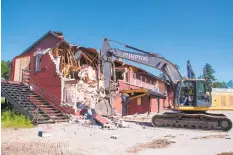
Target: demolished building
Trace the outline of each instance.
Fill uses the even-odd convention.
[[[40,89],[36,90],[42,97],[50,103],[59,106],[63,106],[64,112],[72,114],[80,115],[82,107],[85,106],[94,109],[97,102],[98,102],[105,97],[104,91],[98,91],[104,89],[103,75],[97,74],[99,68],[98,59],[99,54],[96,49],[83,47],[69,43],[64,38],[63,34],[59,32],[50,31],[33,44],[21,54],[12,60],[12,65],[11,80],[14,81],[22,82],[26,85],[37,85]],[[113,99],[113,107],[118,113],[126,115],[138,114],[148,112],[156,112],[168,108],[172,93],[168,84],[164,81],[156,76],[153,75],[140,68],[124,63],[118,60],[115,61],[116,71],[116,75],[118,92]],[[126,107],[122,106],[122,99],[121,94],[124,93],[135,94],[131,99]],[[159,107],[157,100],[158,94],[163,94],[161,105]],[[142,92],[133,92],[132,89],[142,89]],[[155,93],[149,94],[145,93],[145,89]],[[29,76],[25,78],[26,72]],[[124,108],[127,109],[125,113]],[[49,95],[43,95],[44,94],[51,94]]]

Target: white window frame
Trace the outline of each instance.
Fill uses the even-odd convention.
[[[41,54],[37,54],[36,56],[35,54],[35,72],[39,72],[41,68],[40,67],[40,60],[42,55]]]
[[[142,80],[143,76],[140,76],[140,84],[141,88],[142,86],[143,81]]]
[[[136,73],[133,73],[133,75],[134,85],[136,85]]]

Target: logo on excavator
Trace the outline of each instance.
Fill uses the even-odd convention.
[[[135,55],[130,53],[123,53],[123,57],[129,59],[133,60],[137,60],[141,61],[148,62],[148,57],[139,55]]]

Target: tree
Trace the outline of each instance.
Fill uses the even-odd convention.
[[[229,88],[233,89],[233,80],[231,80],[227,83],[228,87]]]
[[[222,88],[228,88],[228,86],[226,82],[222,82],[221,85],[222,83]]]
[[[217,81],[213,83],[213,88],[228,88],[228,86],[226,82],[221,82]]]
[[[214,81],[216,81],[215,74],[214,76],[215,71],[209,63],[208,63],[204,66],[203,71],[203,78],[207,79],[211,81],[211,83]]]
[[[164,73],[162,73],[158,75],[160,76],[159,77],[165,81],[168,80],[168,79]]]
[[[198,76],[198,79],[203,79],[203,75],[201,74],[202,75]]]
[[[6,61],[2,60],[1,63],[1,78],[8,79],[9,79],[10,73],[10,61]]]
[[[179,71],[180,67],[176,64],[175,65],[175,66]]]

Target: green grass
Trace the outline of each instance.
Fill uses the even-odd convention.
[[[1,124],[2,128],[29,128],[33,127],[33,125],[30,120],[25,117],[25,116],[19,113],[12,109],[9,109],[8,107],[4,109],[2,109],[1,114]],[[4,100],[1,100],[1,104],[5,103],[4,102]]]
[[[33,127],[33,125],[30,120],[26,119],[24,115],[20,114],[17,113],[11,110],[5,110],[7,111],[3,111],[1,115],[1,122],[2,128],[29,128]]]

